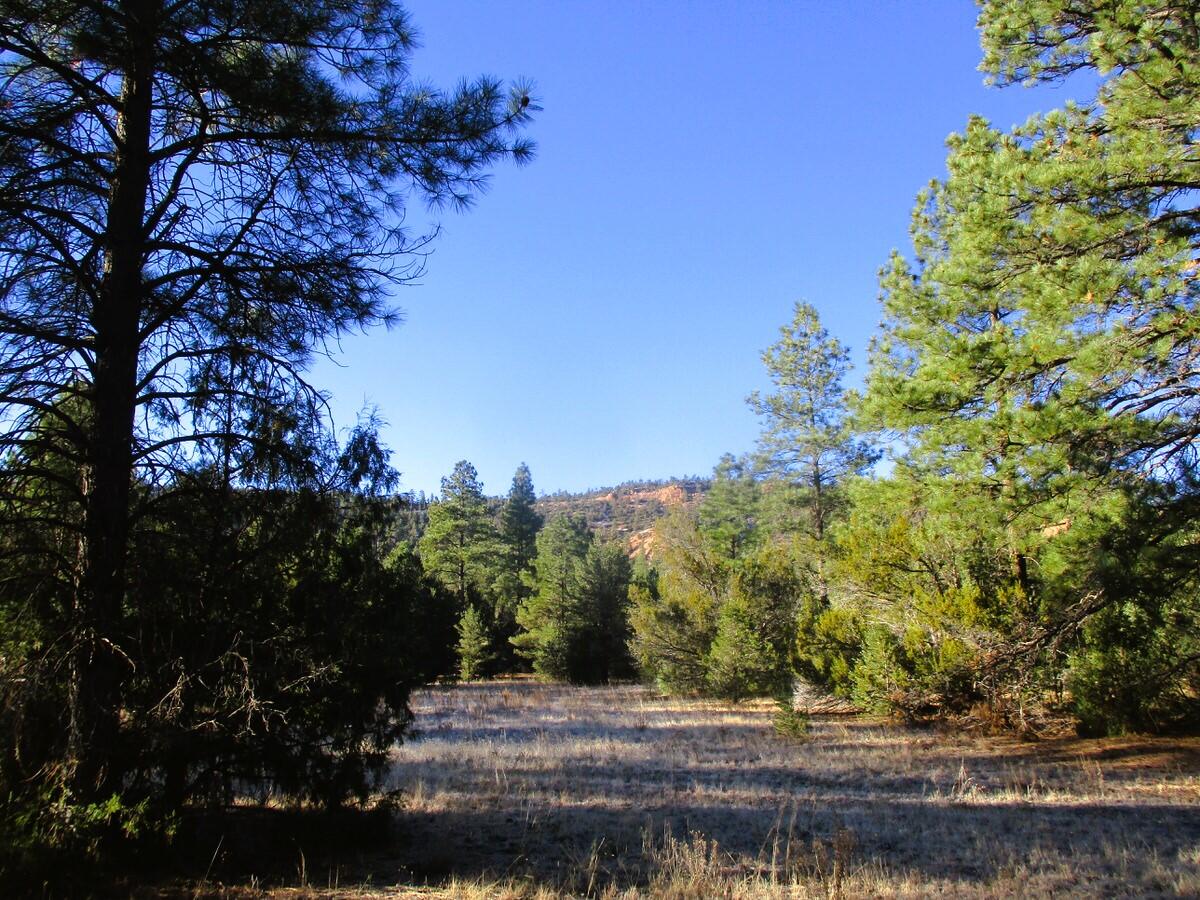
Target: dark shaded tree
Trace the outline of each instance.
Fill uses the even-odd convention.
[[[522,630],[512,641],[518,651],[532,663],[534,670],[545,677],[577,683],[601,683],[631,674],[632,666],[627,647],[629,634],[627,609],[632,567],[624,548],[616,543],[598,544],[582,517],[557,516],[537,536],[535,592],[519,607],[517,617]]]
[[[492,644],[500,670],[510,670],[519,665],[510,640],[519,632],[516,617],[518,608],[532,594],[537,535],[543,525],[543,517],[535,509],[536,498],[531,473],[523,462],[515,472],[511,487],[500,513],[499,531],[502,553],[498,561],[498,570],[491,588],[493,601]]]
[[[457,627],[458,640],[456,646],[459,663],[458,674],[461,679],[466,680],[479,679],[488,670],[492,662],[491,643],[491,635],[476,606],[468,605],[459,620]]]
[[[569,673],[570,681],[598,684],[629,677],[635,672],[630,652],[629,595],[633,566],[623,544],[616,542],[592,543],[584,559],[581,574],[582,603],[579,611],[580,625]]]
[[[592,535],[582,517],[559,516],[550,520],[537,536],[537,546],[535,591],[517,611],[517,621],[523,630],[511,640],[519,653],[528,659],[537,673],[552,679],[569,680],[581,625],[580,616],[583,606],[583,563],[592,542]]]
[[[402,228],[407,199],[466,206],[495,160],[529,158],[530,145],[516,134],[531,110],[528,95],[483,78],[444,94],[410,78],[411,28],[402,10],[382,0],[341,4],[240,2],[74,4],[48,1],[0,3],[0,260],[0,444],[7,455],[0,492],[12,519],[52,517],[27,503],[52,478],[71,507],[58,522],[75,537],[71,555],[32,563],[70,587],[58,599],[65,628],[51,638],[67,659],[68,764],[77,796],[100,797],[125,782],[123,754],[132,673],[141,671],[134,637],[156,626],[132,596],[131,537],[167,489],[196,489],[214,470],[220,483],[279,488],[312,484],[322,477],[322,397],[304,378],[304,366],[328,341],[351,330],[394,321],[385,291],[419,270],[423,241]],[[50,454],[65,465],[34,463]]]

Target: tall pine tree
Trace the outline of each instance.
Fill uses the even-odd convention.
[[[585,613],[583,567],[593,536],[583,518],[562,515],[552,519],[537,536],[535,592],[518,608],[517,619],[522,631],[511,641],[520,654],[529,660],[537,673],[553,679],[569,680],[574,670]]]
[[[522,462],[515,472],[510,490],[500,514],[499,535],[503,550],[498,560],[498,571],[492,586],[494,609],[492,619],[493,646],[501,670],[513,669],[520,663],[514,655],[511,640],[518,632],[517,610],[533,591],[534,562],[537,552],[536,540],[543,523],[542,517],[535,509],[536,498],[531,474],[527,465]]]
[[[850,367],[848,349],[821,325],[816,309],[807,303],[796,302],[792,321],[780,329],[780,339],[761,354],[776,389],[770,394],[752,393],[747,402],[764,421],[759,443],[761,463],[765,471],[800,487],[808,514],[808,531],[817,542],[823,541],[836,503],[832,492],[844,477],[862,472],[875,460],[875,454],[854,436],[849,423],[842,381]]]
[[[430,507],[426,529],[419,543],[418,548],[425,571],[433,575],[455,595],[463,612],[469,603],[481,603],[499,551],[496,529],[489,513],[481,482],[473,465],[465,460],[457,462],[452,473],[442,479],[440,499]]]
[[[883,276],[884,330],[875,346],[865,414],[903,438],[909,470],[961,511],[989,506],[1004,523],[1003,544],[1018,599],[1002,632],[1019,646],[1043,649],[1047,667],[1068,658],[1080,712],[1119,727],[1149,727],[1176,718],[1200,678],[1195,632],[1195,574],[1200,556],[1200,483],[1196,469],[1200,435],[1200,233],[1196,144],[1200,86],[1200,30],[1192,4],[987,0],[979,14],[986,69],[999,83],[1054,81],[1084,70],[1099,76],[1093,99],[1037,116],[1008,134],[977,118],[950,140],[947,180],[930,185],[913,216],[914,259],[894,258]],[[1081,634],[1082,640],[1069,655],[1061,636]],[[984,597],[997,598],[999,585],[984,585]]]
[[[70,622],[47,646],[70,657],[49,663],[69,680],[66,721],[69,749],[47,772],[70,772],[75,797],[106,799],[126,782],[121,755],[127,724],[138,716],[126,706],[130,684],[144,673],[133,638],[157,627],[153,617],[129,602],[132,535],[148,501],[183,483],[194,491],[213,466],[235,483],[283,488],[320,481],[324,399],[305,379],[306,364],[340,335],[393,319],[388,289],[419,271],[424,243],[407,232],[405,209],[410,198],[466,206],[496,160],[529,158],[530,146],[517,132],[532,107],[526,93],[481,78],[444,93],[411,75],[412,28],[402,8],[387,0],[349,0],[337,3],[267,0],[173,3],[132,0],[118,3],[0,2],[0,258],[4,275],[0,306],[0,498],[14,515],[46,472],[33,462],[51,452],[72,469],[70,515],[59,519],[77,545],[69,556],[25,561],[66,587],[55,600]]]

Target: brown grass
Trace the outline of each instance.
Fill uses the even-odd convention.
[[[399,792],[398,845],[359,877],[400,896],[479,897],[622,896],[701,897],[967,896],[1200,896],[1200,740],[1137,738],[1027,742],[908,729],[881,720],[814,715],[806,740],[785,739],[773,733],[771,704],[669,700],[636,685],[590,689],[507,682],[432,688],[415,696],[417,735],[396,751],[392,786]]]

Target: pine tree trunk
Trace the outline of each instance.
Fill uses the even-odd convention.
[[[94,352],[91,419],[87,459],[89,492],[85,498],[82,565],[76,602],[76,646],[71,673],[69,751],[75,767],[73,788],[79,799],[101,798],[119,788],[124,767],[120,755],[120,718],[123,689],[131,665],[121,650],[120,623],[125,592],[131,482],[133,470],[133,434],[139,350],[139,316],[142,305],[142,270],[145,244],[144,214],[149,182],[149,157],[153,77],[153,4],[142,2],[125,5],[130,24],[127,69],[123,81],[117,125],[118,140],[106,224],[106,252],[100,292],[93,305]]]

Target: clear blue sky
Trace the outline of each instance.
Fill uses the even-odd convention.
[[[491,189],[468,214],[440,213],[441,232],[421,282],[396,292],[406,323],[346,340],[336,362],[315,366],[314,381],[334,394],[338,424],[352,424],[357,408],[372,402],[390,424],[383,433],[405,488],[433,493],[458,459],[473,461],[489,494],[505,493],[520,461],[529,463],[538,492],[585,489],[636,479],[709,473],[722,453],[752,450],[759,425],[743,398],[768,383],[759,357],[800,298],[816,305],[826,326],[852,347],[860,378],[867,343],[878,320],[877,272],[894,247],[907,251],[909,217],[917,191],[944,172],[945,138],[975,112],[1006,128],[1065,101],[1068,91],[985,88],[980,72],[974,5],[964,0],[892,2],[631,2],[627,0],[535,2],[412,1],[406,4],[423,39],[412,66],[415,76],[445,86],[478,74],[531,79],[542,107],[531,129],[539,154],[529,167],[495,169]]]

